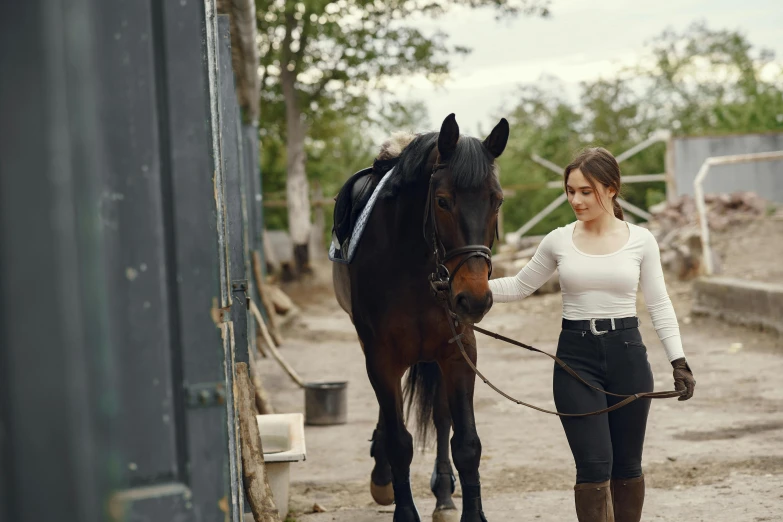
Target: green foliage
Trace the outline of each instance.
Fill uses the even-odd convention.
[[[562,178],[529,158],[534,153],[564,168],[582,147],[603,146],[617,156],[646,138],[657,129],[670,129],[675,135],[740,133],[783,131],[783,77],[781,65],[770,51],[756,50],[741,33],[730,31],[714,31],[697,22],[681,35],[667,30],[651,43],[652,64],[620,71],[616,76],[582,83],[578,104],[571,105],[566,100],[561,82],[554,78],[546,78],[534,84],[520,88],[516,106],[510,113],[511,133],[507,151],[500,159],[502,184],[505,188],[540,184]],[[519,190],[507,197],[504,206],[504,228],[506,232],[516,230],[556,197],[559,189]],[[664,173],[665,144],[658,143],[622,162],[621,169],[624,176]],[[665,186],[660,183],[625,184],[621,195],[632,204],[646,208],[665,199]],[[574,220],[573,214],[567,205],[563,205],[532,229],[530,234],[541,234]]]
[[[697,22],[681,34],[667,30],[652,42],[653,66],[637,67],[634,72],[647,79],[649,86],[644,94],[645,106],[651,117],[682,135],[719,134],[742,132],[759,132],[783,129],[783,72],[772,51],[765,49],[756,50],[744,35],[736,31],[709,29],[704,22]]]

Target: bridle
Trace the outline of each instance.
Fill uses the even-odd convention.
[[[434,207],[434,201],[435,195],[433,190],[435,175],[438,171],[448,167],[448,163],[441,163],[438,155],[431,172],[423,220],[423,233],[425,241],[431,242],[431,246],[434,256],[435,268],[429,277],[430,284],[434,285],[438,283],[442,285],[447,284],[449,295],[451,295],[451,285],[459,269],[470,259],[474,257],[481,257],[486,261],[489,271],[488,278],[492,272],[491,249],[493,242],[489,246],[475,244],[459,247],[446,251],[438,230]],[[446,262],[458,256],[463,256],[451,273],[446,266]],[[428,239],[427,228],[428,223],[431,223],[431,235]],[[497,237],[498,231],[496,222],[495,238]]]
[[[491,250],[492,242],[489,247],[482,245],[467,245],[446,251],[439,234],[434,211],[434,193],[433,189],[435,172],[449,167],[447,163],[441,163],[439,154],[431,171],[423,223],[424,240],[427,241],[427,224],[431,221],[431,240],[434,256],[435,268],[428,278],[432,293],[443,307],[447,315],[447,320],[453,336],[448,343],[456,343],[468,365],[481,380],[499,394],[513,402],[542,412],[563,417],[581,417],[597,415],[616,410],[642,398],[653,399],[680,397],[683,392],[675,391],[645,392],[630,394],[616,394],[599,388],[586,381],[558,357],[528,345],[471,324],[471,329],[511,344],[546,355],[552,359],[570,375],[593,390],[622,400],[609,407],[596,411],[584,413],[565,413],[547,410],[514,398],[493,385],[477,368],[468,355],[462,342],[464,333],[457,333],[456,328],[461,321],[451,308],[452,283],[457,272],[472,257],[483,257],[489,266],[489,276],[492,272]],[[463,256],[451,274],[444,263],[458,256]],[[497,221],[496,226],[494,238],[498,237]]]

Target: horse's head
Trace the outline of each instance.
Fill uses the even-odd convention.
[[[437,251],[436,262],[446,267],[447,273],[441,269],[441,277],[448,278],[450,285],[449,303],[452,311],[462,320],[469,323],[478,323],[493,305],[488,283],[491,268],[490,251],[495,238],[498,224],[498,213],[503,197],[494,160],[501,155],[507,143],[509,132],[508,122],[503,118],[484,141],[466,136],[460,137],[455,115],[451,114],[444,120],[438,138],[429,190],[427,219],[429,224],[425,223],[425,233]]]

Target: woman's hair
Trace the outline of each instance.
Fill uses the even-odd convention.
[[[620,219],[624,219],[623,211],[617,200],[621,186],[621,177],[619,165],[613,155],[601,146],[582,150],[565,169],[564,176],[564,186],[566,190],[569,174],[574,170],[578,169],[582,172],[594,191],[596,191],[596,182],[615,190],[615,194],[612,199],[614,215]],[[602,204],[599,196],[599,203]]]

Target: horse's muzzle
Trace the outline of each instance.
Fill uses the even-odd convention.
[[[490,309],[493,303],[492,294],[489,290],[483,296],[478,296],[472,293],[465,291],[461,292],[454,297],[453,310],[461,320],[467,323],[474,324],[480,322],[484,316]]]

